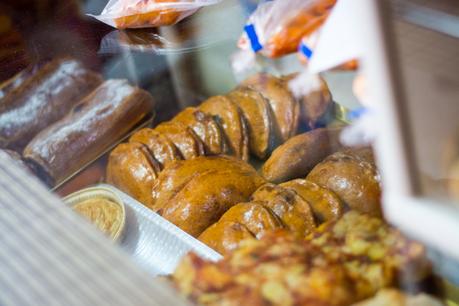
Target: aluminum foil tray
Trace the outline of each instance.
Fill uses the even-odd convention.
[[[149,273],[154,276],[171,274],[175,269],[181,258],[190,251],[193,251],[200,256],[204,258],[216,261],[223,257],[218,253],[149,209],[125,193],[110,185],[106,184],[101,184],[96,187],[101,187],[109,189],[116,193],[122,200],[125,204],[126,216],[126,226],[124,236],[119,245],[131,256],[138,265]]]

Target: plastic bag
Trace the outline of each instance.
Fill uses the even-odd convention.
[[[223,0],[110,0],[100,15],[89,15],[109,25],[119,29],[134,28],[158,27],[161,26],[172,25],[193,14],[202,7],[217,4]]]
[[[251,50],[254,52],[258,52],[267,57],[273,58],[296,52],[302,38],[313,32],[323,24],[337,0],[276,0],[274,1],[261,4],[248,20],[245,30],[238,43],[238,47],[243,50]]]
[[[309,60],[310,60],[314,53],[315,48],[319,39],[321,30],[320,28],[315,31],[309,35],[305,36],[302,40],[298,48],[299,57],[301,62],[306,66]],[[358,69],[359,65],[358,60],[352,60],[336,67],[331,70],[350,71],[354,71]]]

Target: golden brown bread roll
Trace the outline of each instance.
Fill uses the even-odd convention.
[[[197,136],[192,129],[182,123],[169,121],[160,124],[154,129],[159,133],[164,135],[172,141],[179,150],[185,159],[190,159],[195,157],[200,156],[205,154],[204,144],[202,142]]]
[[[270,157],[262,167],[261,172],[264,178],[273,183],[281,183],[292,179],[305,177],[313,168],[326,157],[341,148],[339,141],[340,129],[330,129],[320,128],[295,136],[274,150]]]
[[[314,168],[307,177],[308,180],[313,182],[336,193],[350,208],[377,216],[381,215],[381,199],[380,178],[376,166],[372,157],[371,149],[363,149],[351,150],[349,149],[332,154]]]
[[[309,203],[316,221],[319,224],[329,221],[337,220],[344,212],[345,208],[343,203],[335,193],[312,182],[305,179],[297,179],[280,184],[279,186],[294,191]]]
[[[145,145],[137,142],[131,142],[118,145],[110,154],[107,167],[107,182],[115,186],[130,195],[137,200],[148,207],[152,207],[152,187],[153,183],[157,177],[160,170],[159,164],[151,155],[151,153]]]
[[[0,147],[12,149],[19,152],[41,131],[48,126],[59,120],[102,82],[102,77],[98,74],[84,68],[80,62],[72,59],[60,59],[48,63],[21,85],[3,98],[0,104]]]
[[[229,208],[238,203],[243,202],[248,200],[250,196],[264,181],[257,173],[254,169],[249,166],[239,166],[244,162],[233,159],[234,167],[228,166],[230,158],[225,157],[214,157],[213,159],[217,162],[222,159],[222,166],[203,169],[200,173],[190,173],[191,179],[187,180],[186,178],[179,179],[179,184],[181,188],[178,190],[166,183],[166,193],[170,196],[172,190],[176,192],[170,198],[159,205],[155,203],[154,210],[168,220],[195,237],[199,236],[204,230],[219,219]],[[196,164],[207,158],[202,157],[192,160],[174,162],[182,164],[186,169],[188,163]],[[164,181],[163,177],[167,170],[167,167],[160,175],[160,181]],[[154,188],[156,194],[158,189]],[[158,195],[156,199],[161,198]],[[195,168],[192,164],[191,168]]]
[[[192,129],[202,142],[204,145],[206,155],[217,155],[226,153],[227,149],[226,139],[224,137],[222,129],[216,120],[212,116],[208,115],[203,112],[192,107],[188,107],[175,116],[172,120],[172,122],[179,122]]]
[[[272,75],[261,73],[262,74],[257,74],[249,78],[242,83],[243,86],[248,86],[259,92],[265,97],[266,97],[273,111],[276,124],[279,129],[281,137],[281,141],[284,142],[296,134],[299,122],[300,106],[291,93],[287,86],[287,83]]]
[[[295,192],[279,186],[269,183],[262,186],[252,195],[251,200],[263,202],[266,207],[270,208],[293,234],[299,237],[304,237],[315,228],[315,220],[309,204],[306,199],[303,198]]]
[[[174,144],[166,135],[162,134],[155,130],[148,128],[144,128],[132,135],[129,141],[142,143],[146,145],[152,153],[154,158],[161,164],[161,167],[163,167],[172,161],[177,160],[182,160],[183,156],[178,149]]]
[[[276,132],[276,127],[271,108],[268,101],[261,94],[254,90],[249,88],[240,88],[229,93],[228,97],[240,107],[247,122],[249,130],[249,145],[251,153],[263,160],[273,149],[276,144],[278,136]]]
[[[214,96],[202,103],[198,108],[205,113],[213,115],[218,117],[218,120],[221,125],[226,136],[231,153],[237,157],[245,161],[249,160],[249,135],[247,123],[240,108],[232,101],[228,98],[224,96]]]
[[[153,210],[158,211],[165,205],[170,202],[171,198],[177,193],[197,175],[212,169],[252,172],[255,170],[247,163],[233,157],[225,156],[212,156],[206,157],[202,156],[194,159],[173,162],[166,166],[157,179],[154,184],[152,193],[154,204]]]
[[[40,166],[53,180],[57,184],[102,154],[115,141],[120,139],[125,135],[151,112],[154,104],[151,95],[147,92],[131,85],[125,80],[111,80],[105,82],[83,100],[66,116],[37,135],[24,150],[24,157],[35,164]]]
[[[238,246],[239,242],[249,237],[253,237],[259,239],[268,231],[284,228],[279,218],[268,208],[263,205],[265,203],[253,201],[255,202],[239,203],[231,208],[222,216],[220,220],[208,228],[197,238],[222,254],[227,254]]]

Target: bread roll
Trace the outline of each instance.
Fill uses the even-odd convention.
[[[252,88],[266,97],[273,111],[275,120],[281,136],[281,142],[284,142],[296,134],[298,127],[300,111],[300,106],[291,93],[287,86],[287,83],[280,79],[279,79],[272,75],[261,73],[263,74],[257,74],[249,78],[242,83],[242,85]]]
[[[296,136],[290,139],[282,145],[275,149],[268,160],[264,164],[261,171],[262,175],[269,181],[275,183],[279,183],[298,178],[303,178],[320,162],[329,155],[335,152],[342,147],[339,142],[340,129],[317,129]]]

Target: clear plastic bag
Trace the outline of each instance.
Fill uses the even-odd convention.
[[[298,48],[299,56],[300,61],[305,65],[306,65],[313,55],[316,46],[320,36],[320,28],[310,34],[304,37],[303,38]],[[348,61],[334,68],[333,70],[346,71],[353,71],[357,70],[359,66],[359,62],[355,58],[355,60]]]
[[[249,50],[260,53],[267,57],[273,58],[296,52],[302,38],[312,33],[320,27],[326,19],[337,0],[276,0],[261,4],[248,20],[245,30],[238,43],[238,47],[243,50]]]
[[[99,20],[118,29],[155,27],[172,25],[193,14],[202,7],[217,4],[223,0],[110,0],[100,15],[90,15]]]

